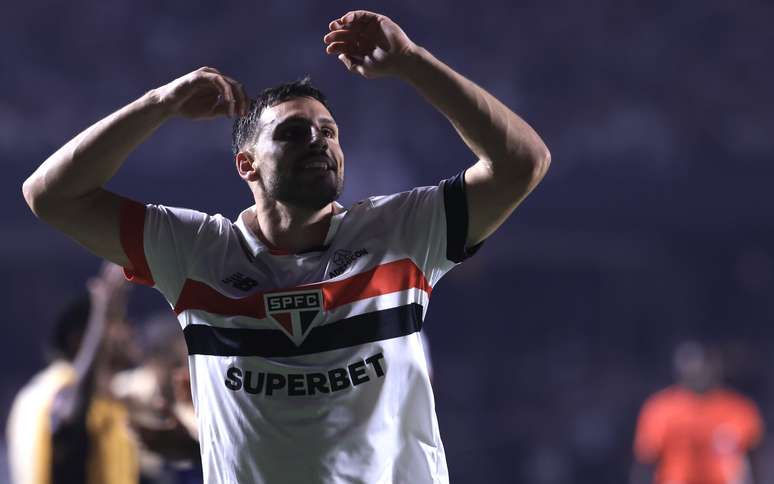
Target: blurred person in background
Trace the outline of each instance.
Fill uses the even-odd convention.
[[[419,335],[432,288],[446,272],[473,254],[539,183],[551,163],[548,149],[535,131],[501,102],[412,42],[392,19],[370,12],[356,10],[329,23],[323,42],[348,70],[367,79],[392,76],[407,82],[448,119],[478,160],[471,166],[437,185],[366,200],[347,209],[336,202],[343,187],[344,154],[339,143],[339,130],[323,94],[304,80],[265,90],[257,102],[251,102],[239,83],[213,68],[204,67],[151,91],[82,132],[47,159],[23,185],[24,196],[34,213],[100,256],[126,267],[128,276],[157,288],[176,310],[188,344],[205,482],[449,482],[426,362]],[[234,223],[222,216],[132,201],[102,188],[136,147],[171,118],[208,119],[225,116],[236,117],[233,139],[234,166],[251,191],[253,204]]]
[[[110,382],[117,373],[133,365],[137,356],[131,328],[125,318],[128,286],[119,267],[105,262],[99,275],[88,281],[88,295],[75,300],[61,314],[55,323],[51,340],[52,363],[32,379],[18,394],[13,403],[7,426],[8,451],[12,482],[17,484],[136,484],[138,480],[136,450],[130,434],[126,409],[111,393]]]
[[[197,430],[191,393],[187,351],[184,338],[180,332],[174,312],[167,310],[150,316],[140,326],[140,344],[142,351],[142,363],[136,367],[117,374],[114,378],[111,386],[114,395],[127,405],[130,413],[130,423],[138,442],[141,484],[192,484],[202,482]]]
[[[676,384],[658,392],[647,399],[642,408],[638,420],[634,444],[635,462],[632,474],[632,484],[755,484],[757,464],[754,451],[763,438],[763,423],[756,405],[752,400],[722,385],[722,362],[719,352],[696,342],[690,341],[679,344],[674,353],[674,368],[677,380]]]

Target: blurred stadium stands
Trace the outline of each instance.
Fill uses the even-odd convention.
[[[544,182],[474,259],[452,272],[435,292],[426,325],[433,348],[438,413],[453,483],[494,482],[619,484],[627,480],[636,414],[645,396],[671,381],[670,356],[673,346],[684,337],[704,338],[724,346],[730,383],[756,399],[770,428],[774,417],[774,207],[770,186],[774,176],[774,65],[771,61],[774,9],[771,2],[505,2],[337,2],[161,2],[117,0],[83,3],[34,0],[5,4],[0,19],[0,149],[3,159],[0,198],[4,226],[0,240],[5,337],[0,339],[0,415],[4,419],[15,390],[42,365],[40,343],[56,310],[99,265],[95,258],[33,218],[21,196],[21,182],[45,158],[79,130],[150,89],[201,65],[212,65],[245,83],[251,95],[271,84],[307,74],[330,96],[348,165],[343,203],[436,182],[470,165],[472,156],[445,120],[398,80],[366,81],[350,75],[324,53],[322,40],[328,21],[355,7],[389,14],[417,42],[500,98],[537,128],[553,153],[553,166]],[[110,187],[138,200],[184,206],[234,217],[251,200],[229,161],[230,123],[173,121],[134,154]],[[139,316],[156,311],[164,302],[154,291],[138,290],[131,310]],[[774,464],[774,444],[765,440],[764,455]]]

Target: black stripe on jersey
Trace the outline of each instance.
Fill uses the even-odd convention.
[[[303,355],[339,349],[407,335],[421,330],[423,307],[415,302],[407,305],[363,314],[315,328],[311,331],[302,344],[298,347],[279,329],[258,329],[222,328],[196,324],[189,325],[183,330],[189,355],[244,356],[278,357]]]
[[[447,245],[446,256],[448,260],[457,263],[461,262],[474,254],[479,249],[483,242],[471,248],[466,247],[469,220],[468,207],[465,191],[464,170],[451,178],[444,180],[443,185],[445,211],[447,231]]]

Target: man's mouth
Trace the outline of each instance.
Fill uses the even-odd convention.
[[[306,164],[303,168],[305,170],[326,170],[331,168],[328,163],[329,162],[323,161],[314,161],[316,162],[311,162]]]
[[[335,164],[328,156],[319,154],[317,155],[312,155],[306,158],[300,163],[299,168],[302,171],[316,171],[335,170]]]

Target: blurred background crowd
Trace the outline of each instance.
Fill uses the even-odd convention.
[[[554,162],[544,182],[475,257],[450,273],[435,292],[425,327],[432,349],[437,410],[453,482],[622,483],[631,479],[638,414],[647,397],[675,381],[673,354],[682,341],[695,340],[714,350],[728,385],[755,401],[765,429],[774,423],[774,204],[770,186],[774,175],[774,65],[772,58],[774,7],[771,2],[507,2],[337,2],[163,2],[111,0],[96,3],[34,0],[3,5],[0,17],[0,148],[4,170],[0,183],[3,336],[0,340],[0,422],[5,422],[17,391],[47,364],[43,349],[62,307],[84,292],[86,281],[99,271],[99,261],[34,218],[21,197],[21,184],[42,160],[83,128],[145,92],[202,65],[211,65],[242,82],[251,95],[270,85],[307,75],[330,97],[346,159],[345,206],[367,196],[434,184],[475,161],[448,123],[406,85],[395,79],[368,81],[352,76],[323,51],[327,22],[356,7],[390,15],[413,40],[494,94],[533,125],[549,146]],[[134,199],[235,216],[252,200],[234,171],[229,150],[230,123],[221,120],[210,122],[171,121],[133,155],[109,187]],[[126,311],[134,339],[153,332],[152,316],[166,309],[161,296],[143,287],[133,291]],[[758,482],[774,482],[774,441],[761,432]],[[0,482],[7,482],[6,451],[0,452]]]

